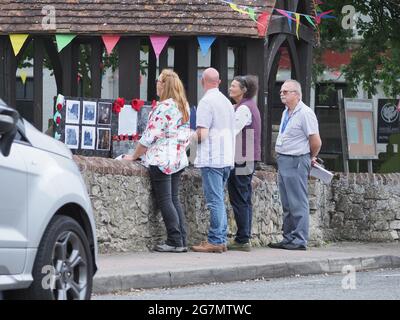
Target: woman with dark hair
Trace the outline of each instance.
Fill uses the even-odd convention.
[[[258,90],[258,82],[256,77],[248,75],[246,76],[236,76],[233,80],[229,89],[230,98],[235,101],[235,131],[236,137],[235,160],[235,168],[232,169],[228,180],[228,187],[230,202],[233,208],[237,229],[235,240],[228,244],[228,250],[251,251],[251,246],[250,242],[252,222],[252,188],[251,184],[256,162],[261,160],[261,120],[260,113],[255,100]]]
[[[190,137],[190,111],[183,85],[177,74],[173,70],[164,69],[157,80],[157,94],[160,98],[160,102],[150,114],[147,126],[133,155],[122,157],[128,160],[136,160],[143,155],[145,164],[149,166],[150,177],[156,199],[162,214],[167,233],[166,243],[156,245],[154,250],[161,252],[187,252],[186,225],[185,217],[178,197],[181,173],[188,164],[186,152]]]

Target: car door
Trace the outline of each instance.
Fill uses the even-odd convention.
[[[28,241],[27,236],[27,179],[28,177],[26,164],[23,159],[27,156],[22,152],[26,151],[26,144],[22,139],[21,135],[17,134],[11,148],[10,154],[6,157],[0,153],[0,274],[17,274],[22,272],[24,267],[26,254],[26,249]]]

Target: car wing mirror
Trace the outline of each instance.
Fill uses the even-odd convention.
[[[8,156],[10,152],[11,146],[17,132],[17,123],[19,116],[18,111],[9,107],[0,99],[0,151],[4,156]]]

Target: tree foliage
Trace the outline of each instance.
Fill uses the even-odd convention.
[[[377,94],[377,84],[381,84],[386,95],[394,97],[400,94],[400,2],[396,0],[354,0],[350,2],[346,0],[332,0],[321,6],[323,10],[334,9],[335,20],[324,20],[320,26],[320,45],[315,51],[314,81],[326,67],[322,63],[321,59],[323,51],[328,50],[344,51],[349,49],[352,51],[351,62],[342,69],[349,87],[349,94],[355,95],[360,84],[369,95]],[[342,8],[346,5],[352,5],[355,9],[355,30],[342,28],[349,23],[348,19],[352,17],[346,12],[342,13]]]

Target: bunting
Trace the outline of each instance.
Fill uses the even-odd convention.
[[[153,49],[158,60],[159,56],[167,42],[169,38],[169,36],[162,36],[154,35],[149,37],[153,47]]]
[[[74,34],[56,34],[56,40],[58,51],[59,52],[60,52],[77,36]]]
[[[12,46],[15,56],[17,56],[23,45],[27,39],[29,35],[27,34],[10,34],[9,36]]]
[[[209,50],[209,49],[215,40],[217,38],[214,36],[198,36],[197,38],[200,46],[201,52],[203,56],[206,56]]]
[[[296,21],[296,34],[299,39],[299,35],[300,19],[302,15],[313,28],[317,29],[317,25],[321,24],[321,19],[337,18],[328,14],[333,12],[333,10],[329,10],[321,13],[316,12],[316,15],[310,15],[274,8],[272,10],[277,12],[284,16],[288,19],[288,24],[291,31],[292,29],[292,21]],[[242,14],[248,15],[251,19],[257,23],[257,27],[259,32],[259,35],[263,34],[264,26],[259,22],[260,16],[267,12],[261,12],[257,19],[256,14],[256,9],[242,5],[238,5],[234,3],[230,0],[220,0],[220,1],[229,5],[233,10]],[[316,0],[316,4],[317,6],[324,3],[322,1]],[[265,20],[262,17],[261,20]]]
[[[20,73],[20,77],[23,84],[25,85],[27,77],[27,73],[25,71],[21,71]]]
[[[104,44],[106,48],[107,54],[109,55],[112,53],[113,49],[118,42],[120,38],[120,36],[116,35],[103,35],[102,38]]]

